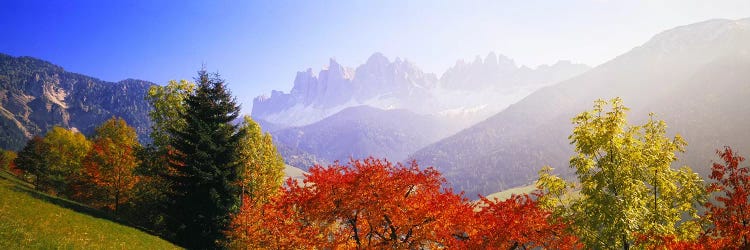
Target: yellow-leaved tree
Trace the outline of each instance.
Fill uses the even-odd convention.
[[[258,243],[257,235],[267,233],[262,226],[264,215],[263,206],[267,204],[280,189],[284,176],[284,161],[274,145],[271,135],[267,133],[263,133],[260,126],[248,116],[244,116],[240,129],[245,133],[240,140],[239,154],[240,164],[240,176],[239,183],[241,190],[242,202],[240,210],[234,217],[231,227],[227,232],[229,247],[234,248],[255,248],[262,247]]]
[[[656,119],[653,113],[644,125],[629,125],[626,119],[627,109],[619,97],[608,101],[596,100],[592,111],[586,111],[573,118],[574,129],[569,138],[575,147],[575,153],[570,160],[570,167],[575,170],[576,181],[568,182],[552,174],[550,166],[541,169],[538,185],[547,194],[539,201],[554,209],[557,216],[570,220],[572,230],[588,248],[597,249],[619,248],[627,249],[635,245],[644,246],[661,244],[654,239],[674,236],[680,239],[694,239],[700,232],[696,207],[705,199],[704,181],[687,166],[674,170],[671,165],[677,160],[676,153],[685,151],[686,142],[678,135],[671,138],[666,135],[666,122]]]
[[[83,170],[82,163],[85,157],[91,148],[91,142],[87,140],[84,135],[76,131],[70,130],[57,126],[48,132],[44,138],[44,142],[47,146],[48,150],[45,154],[46,160],[49,164],[46,176],[51,189],[52,190],[48,190],[54,194],[71,197],[75,191],[75,187],[83,180]]]
[[[240,141],[240,157],[241,165],[240,169],[241,173],[241,187],[244,192],[255,200],[262,202],[266,202],[270,196],[278,191],[283,181],[284,173],[284,161],[274,145],[272,137],[269,133],[263,133],[259,124],[252,120],[250,116],[244,116],[242,125],[240,129],[245,131],[243,136]]]

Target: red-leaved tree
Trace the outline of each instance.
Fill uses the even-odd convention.
[[[306,248],[427,248],[438,246],[464,246],[473,232],[469,227],[474,206],[460,195],[441,187],[446,182],[437,171],[431,168],[422,169],[414,162],[407,166],[373,158],[354,160],[347,165],[334,164],[328,167],[313,166],[302,183],[290,179],[278,196],[266,204],[261,205],[246,198],[239,214],[234,218],[232,231],[228,232],[229,238],[245,240],[244,246],[249,248],[264,247],[277,248],[291,245]]]
[[[540,207],[536,200],[527,194],[517,195],[513,194],[509,199],[503,201],[496,199],[491,200],[485,197],[481,197],[481,209],[477,213],[478,234],[471,241],[470,249],[532,249],[536,248],[553,249],[572,249],[581,248],[577,238],[567,232],[567,225],[561,220],[552,217],[551,212]]]
[[[746,159],[737,154],[729,147],[725,147],[724,150],[717,150],[717,153],[725,164],[713,163],[712,171],[710,178],[716,181],[708,186],[708,192],[720,192],[713,202],[706,204],[709,218],[713,221],[714,226],[710,231],[710,235],[716,240],[725,248],[747,249],[750,248],[750,204],[748,198],[750,194],[750,168],[739,165]]]
[[[454,248],[459,249],[529,249],[533,248],[562,249],[580,248],[577,238],[567,233],[567,225],[551,216],[551,212],[540,207],[535,199],[528,195],[518,195],[504,201],[482,198],[483,205],[477,205],[448,189],[443,188],[446,182],[439,172],[431,168],[422,169],[413,161],[409,165],[393,164],[385,160],[369,158],[364,160],[353,160],[347,165],[335,164],[327,167],[313,166],[302,182],[289,179],[277,194],[266,202],[245,196],[239,213],[234,216],[231,228],[227,233],[230,248],[242,248],[249,249],[298,247],[302,249],[379,248],[412,249]]]

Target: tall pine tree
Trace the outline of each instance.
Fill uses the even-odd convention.
[[[185,111],[181,115],[186,123],[184,128],[170,131],[173,137],[170,143],[177,152],[170,158],[170,163],[177,170],[172,179],[173,187],[169,212],[171,223],[176,234],[176,239],[186,247],[201,249],[219,248],[219,244],[224,239],[223,233],[228,227],[232,216],[238,208],[240,190],[236,184],[238,180],[238,145],[243,133],[233,122],[239,115],[239,107],[223,81],[217,74],[209,74],[204,70],[200,70],[196,79],[198,89],[185,100]]]

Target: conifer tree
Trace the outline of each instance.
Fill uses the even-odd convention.
[[[242,132],[232,122],[238,117],[239,107],[226,86],[224,80],[220,79],[217,74],[209,74],[204,70],[200,70],[196,79],[198,89],[185,100],[185,110],[181,115],[185,122],[184,128],[171,129],[173,139],[169,142],[177,152],[170,156],[170,162],[177,171],[172,177],[173,190],[170,194],[171,200],[169,212],[171,225],[176,234],[176,239],[186,247],[199,249],[218,248],[220,243],[224,239],[223,232],[227,229],[232,216],[239,206],[238,169],[238,147]]]
[[[45,177],[48,169],[48,163],[45,154],[49,149],[43,138],[39,136],[36,136],[29,140],[23,149],[19,152],[17,157],[15,160],[17,167],[25,173],[30,175],[32,182],[35,186],[35,190],[43,190],[48,186],[48,182]]]

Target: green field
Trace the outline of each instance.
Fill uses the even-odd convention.
[[[285,167],[284,172],[285,178],[289,177],[290,178],[296,179],[300,181],[302,181],[304,178],[304,174],[306,174],[306,172],[298,168],[285,164]]]
[[[500,200],[505,200],[511,197],[512,194],[529,194],[536,189],[536,188],[535,184],[529,184],[531,185],[517,187],[509,189],[499,192],[488,195],[487,198],[490,200],[494,200],[492,199],[497,198]]]
[[[87,206],[34,191],[30,185],[17,179],[5,171],[0,170],[0,249],[179,249],[175,245],[158,237],[131,227],[125,226],[107,219],[108,215]]]

